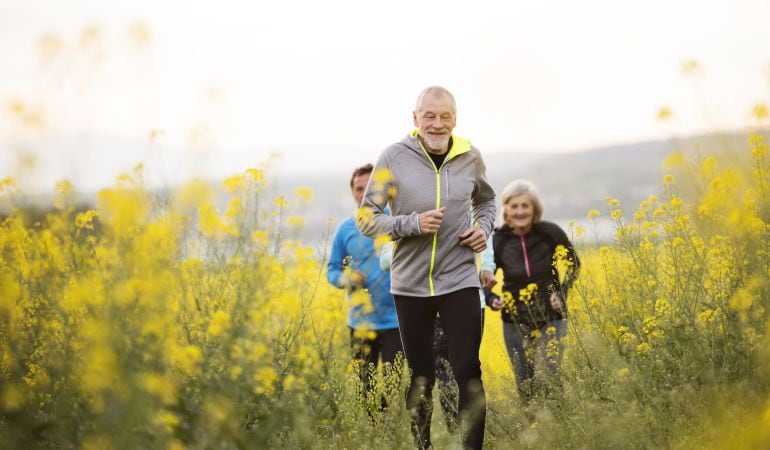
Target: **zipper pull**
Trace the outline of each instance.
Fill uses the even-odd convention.
[[[447,197],[448,199],[450,194],[449,177],[448,179],[449,175],[448,173],[449,171],[447,167],[445,170],[445,181],[446,187]]]

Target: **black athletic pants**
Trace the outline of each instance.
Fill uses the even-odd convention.
[[[481,367],[479,356],[482,329],[479,288],[466,288],[448,294],[431,297],[411,297],[394,295],[395,303],[406,360],[411,370],[410,386],[407,393],[406,406],[412,418],[412,430],[419,448],[430,447],[430,429],[432,413],[432,390],[435,383],[434,324],[437,313],[447,340],[450,365],[458,385],[460,425],[462,431],[464,448],[481,449],[483,441],[486,410],[486,400],[481,378]]]
[[[359,375],[362,381],[364,389],[368,391],[370,386],[370,364],[376,369],[380,357],[383,364],[393,364],[398,353],[403,351],[398,328],[379,330],[355,330],[350,327],[350,341],[352,356],[354,360],[361,362]]]

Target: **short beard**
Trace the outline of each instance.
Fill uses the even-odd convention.
[[[448,149],[449,141],[451,137],[449,134],[438,137],[432,138],[428,136],[423,136],[423,140],[428,149],[432,150],[432,153],[443,153]]]

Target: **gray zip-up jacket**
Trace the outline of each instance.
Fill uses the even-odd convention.
[[[383,151],[371,176],[362,205],[357,214],[357,224],[362,234],[369,236],[389,235],[395,243],[391,269],[391,293],[398,295],[424,297],[447,294],[468,287],[480,287],[474,252],[468,247],[459,245],[459,236],[472,221],[489,236],[492,230],[496,210],[494,201],[495,193],[486,178],[486,168],[480,152],[466,140],[452,135],[452,146],[441,167],[437,168],[418,139],[416,130],[399,142],[390,146]],[[420,235],[418,215],[424,211],[446,207],[439,231],[431,235]],[[384,209],[389,203],[392,215],[385,214]]]

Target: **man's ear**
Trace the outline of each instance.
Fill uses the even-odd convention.
[[[413,112],[413,120],[414,126],[419,128],[419,126],[417,118],[416,112]]]

